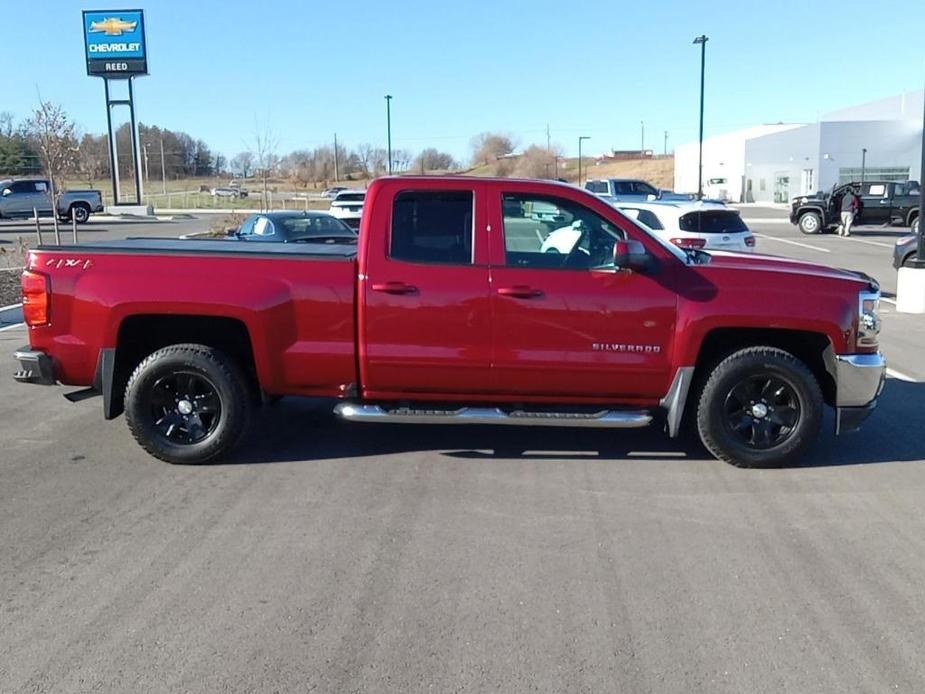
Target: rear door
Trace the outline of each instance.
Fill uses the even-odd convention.
[[[484,190],[481,182],[463,181],[432,184],[410,181],[405,188],[393,183],[383,186],[369,205],[370,218],[364,224],[369,237],[359,283],[360,370],[366,397],[385,397],[400,395],[429,394],[458,395],[488,391],[491,326]]]
[[[862,209],[858,222],[865,224],[885,224],[891,220],[891,201],[889,183],[865,183],[860,186],[860,194]]]
[[[493,197],[491,228],[500,228],[503,234],[493,234],[491,278],[493,322],[492,388],[499,392],[576,400],[591,398],[598,400],[662,397],[669,383],[671,341],[674,333],[677,296],[660,277],[621,270],[613,266],[614,241],[628,236],[625,230],[599,212],[569,197],[520,192],[514,183],[510,189]],[[556,222],[540,221],[529,213],[535,206],[555,207],[560,211]]]

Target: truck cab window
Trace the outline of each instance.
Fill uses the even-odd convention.
[[[472,191],[404,191],[395,196],[392,212],[390,246],[390,258],[419,263],[432,263],[468,265],[473,263],[473,205],[474,197]]]
[[[625,238],[624,233],[613,224],[583,205],[561,198],[511,194],[504,194],[503,204],[506,265],[512,267],[534,267],[554,269],[588,269],[610,267],[613,263],[613,248],[616,240]]]

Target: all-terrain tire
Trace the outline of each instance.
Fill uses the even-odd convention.
[[[124,398],[126,419],[133,437],[151,455],[167,462],[178,464],[198,464],[216,461],[228,453],[238,442],[247,428],[252,408],[246,379],[235,361],[217,349],[198,344],[175,344],[158,350],[146,357],[136,368],[128,380]],[[197,402],[202,403],[201,412],[197,412]],[[190,417],[195,417],[194,424],[189,424]]]
[[[811,235],[822,233],[823,229],[822,222],[822,218],[817,212],[808,212],[799,217],[798,226],[802,234]]]
[[[90,219],[90,210],[89,206],[83,203],[74,203],[70,209],[70,218],[74,219],[79,224],[84,224]]]
[[[783,467],[795,463],[813,443],[819,432],[824,404],[821,389],[813,373],[804,363],[788,352],[774,347],[756,346],[734,352],[718,364],[701,391],[697,409],[697,429],[704,446],[718,459],[739,467]]]

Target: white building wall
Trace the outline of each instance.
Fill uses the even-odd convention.
[[[813,124],[781,132],[767,135],[749,140],[745,148],[747,202],[789,202],[790,198],[822,189],[819,180],[820,175],[819,124]]]
[[[708,179],[715,178],[726,178],[728,182],[727,196],[734,201],[741,200],[743,182],[745,175],[745,148],[747,140],[764,135],[799,128],[800,124],[777,124],[758,126],[704,139],[703,158],[703,184],[706,189]],[[697,193],[699,142],[680,144],[675,150],[674,190],[678,192]]]

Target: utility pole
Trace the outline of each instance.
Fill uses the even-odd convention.
[[[387,108],[387,142],[388,164],[388,171],[389,175],[392,175],[392,158],[391,135],[390,108],[390,104],[392,97],[391,95],[385,95],[385,97]]]
[[[338,151],[337,136],[335,131],[334,136],[334,182],[337,183],[338,181]]]
[[[668,130],[664,131],[664,147],[663,154],[667,156],[667,148],[668,134]]]
[[[867,148],[862,148],[862,153],[861,174],[860,181],[863,186],[865,180],[866,158]]]
[[[551,150],[551,145],[550,130],[548,122],[546,125],[546,130],[547,150],[547,154],[549,154]]]
[[[645,128],[644,121],[640,121],[641,125],[641,141],[640,154],[643,154],[645,151]]]
[[[698,199],[703,199],[702,181],[703,167],[702,169],[703,151],[703,131],[704,109],[704,84],[705,62],[705,47],[706,43],[709,39],[706,35],[702,35],[694,39],[693,44],[701,44],[701,72],[700,95],[699,141],[698,176]]]
[[[145,180],[146,184],[150,182],[149,173],[148,154],[147,149],[147,144],[143,144],[144,175]]]
[[[162,168],[162,192],[166,195],[166,185],[165,162],[163,142],[163,138],[160,138],[161,170]]]
[[[592,139],[588,136],[579,136],[578,141],[578,186],[581,187],[582,179],[582,141]]]

